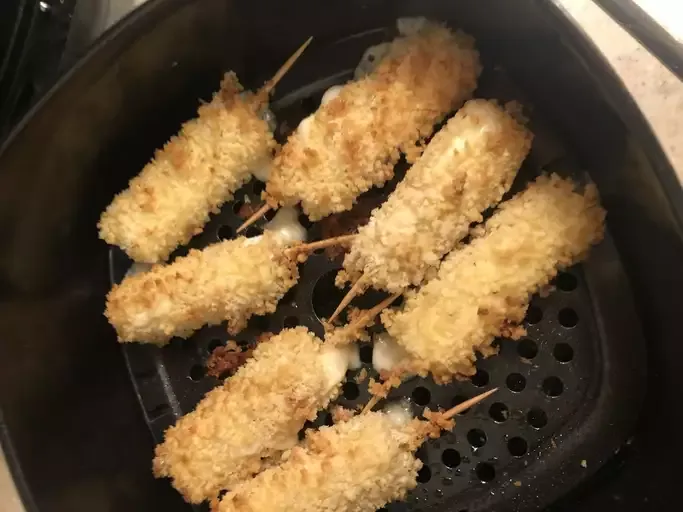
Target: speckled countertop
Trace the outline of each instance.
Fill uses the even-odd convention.
[[[683,184],[683,142],[679,142],[683,135],[683,83],[606,14],[590,0],[553,0],[575,19],[606,57],[622,80],[650,124]],[[638,4],[669,31],[674,37],[683,42],[683,3],[676,0],[637,0]],[[0,512],[22,512],[23,508],[15,490],[3,456],[0,452]],[[116,18],[124,14],[128,8],[142,3],[146,0],[116,0],[111,3],[110,19]]]

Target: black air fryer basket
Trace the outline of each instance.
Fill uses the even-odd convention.
[[[151,476],[152,449],[168,427],[220,382],[204,373],[208,353],[228,340],[224,326],[207,328],[163,348],[133,344],[120,347],[102,314],[105,294],[125,273],[132,262],[97,239],[96,220],[110,200],[195,110],[200,98],[208,99],[224,71],[232,68],[249,88],[258,87],[309,34],[316,40],[278,87],[272,107],[280,125],[292,126],[315,109],[325,88],[348,79],[366,47],[394,37],[395,18],[418,15],[444,21],[475,36],[485,69],[475,96],[522,102],[536,140],[513,188],[516,192],[543,169],[595,180],[608,213],[608,235],[584,263],[559,274],[552,294],[533,298],[525,323],[528,334],[522,341],[496,340],[501,354],[479,362],[473,379],[439,387],[429,379],[411,378],[391,395],[410,398],[415,407],[447,408],[495,385],[501,389],[493,397],[458,416],[454,432],[427,443],[417,452],[425,464],[407,501],[386,506],[393,511],[661,510],[675,507],[681,443],[676,433],[681,419],[676,376],[683,373],[683,355],[678,333],[683,275],[683,207],[681,187],[655,138],[623,87],[583,35],[551,1],[301,1],[152,0],[109,32],[17,128],[0,155],[0,438],[28,511],[99,510],[191,510],[167,483]],[[320,319],[329,315],[345,292],[333,286],[339,262],[321,252],[302,265],[300,283],[284,297],[274,315],[253,319],[236,340],[242,345],[253,345],[260,333],[301,324],[322,335]],[[258,200],[263,185],[252,181],[188,244],[195,249],[234,235],[242,203]],[[367,387],[350,371],[338,403],[350,407],[368,402]],[[362,199],[380,203],[399,181],[406,166],[399,166],[395,179]],[[371,374],[372,345],[361,345],[361,359]],[[307,223],[309,239],[321,239],[321,225]],[[374,305],[382,296],[369,294],[357,301],[358,306]],[[312,427],[331,422],[323,410]],[[263,220],[246,234],[260,234]]]

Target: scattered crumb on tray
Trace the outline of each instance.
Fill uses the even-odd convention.
[[[368,376],[368,373],[366,368],[362,368],[359,373],[354,379],[357,384],[363,383]]]
[[[341,422],[345,422],[349,420],[356,415],[356,411],[339,406],[336,406],[331,409],[332,420],[335,424]]]
[[[214,377],[219,378],[232,374],[236,370],[252,355],[252,348],[242,351],[233,340],[232,344],[228,341],[228,345],[217,347],[210,355],[206,362],[207,374]],[[230,345],[234,344],[235,348]]]

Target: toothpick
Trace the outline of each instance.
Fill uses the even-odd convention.
[[[343,298],[333,313],[327,321],[331,325],[337,317],[350,303],[354,298],[362,292],[363,282],[363,274],[354,284],[347,294]]]
[[[364,414],[370,411],[381,399],[378,395],[373,395],[361,412],[361,414]]]
[[[460,413],[466,410],[487,398],[489,396],[496,392],[500,388],[494,388],[467,400],[464,402],[455,406],[444,413],[442,417],[447,420]]]
[[[331,246],[344,244],[350,242],[354,239],[356,235],[343,235],[339,236],[330,238],[306,244],[298,245],[290,248],[289,250],[298,253],[306,252],[310,252],[314,251],[318,249],[323,249]]]
[[[281,67],[270,80],[266,82],[259,92],[259,96],[268,96],[277,84],[284,76],[303,53],[314,38],[311,36],[296,50]]]
[[[236,233],[239,233],[257,221],[271,209],[271,206],[266,202],[262,207],[248,218],[236,231]]]

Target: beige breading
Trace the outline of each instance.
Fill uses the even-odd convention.
[[[510,334],[510,327],[523,321],[531,294],[548,284],[559,269],[573,264],[585,257],[590,247],[603,238],[605,212],[600,206],[595,185],[588,185],[582,193],[577,192],[572,181],[553,175],[540,177],[524,191],[502,204],[499,211],[474,233],[474,239],[468,246],[453,252],[443,261],[437,277],[422,287],[419,292],[408,297],[400,311],[384,311],[382,320],[390,335],[410,353],[415,371],[419,373],[431,372],[436,381],[446,382],[459,375],[474,374],[475,351],[488,356],[494,352],[490,345],[496,336]]]
[[[344,423],[310,432],[302,446],[296,447],[282,464],[268,469],[251,480],[243,482],[226,495],[215,508],[220,512],[373,512],[389,502],[405,498],[407,492],[417,486],[416,477],[422,463],[413,453],[423,441],[422,422],[415,420],[403,427],[396,425],[386,413],[371,412],[353,418]]]
[[[333,213],[350,209],[359,195],[374,186],[380,185],[393,176],[393,169],[403,151],[411,162],[421,151],[416,145],[433,131],[434,124],[472,95],[480,72],[479,58],[471,38],[461,33],[456,34],[436,23],[426,23],[422,31],[415,35],[395,39],[390,45],[389,52],[370,75],[344,85],[338,96],[322,106],[311,116],[302,121],[274,160],[272,173],[265,192],[266,199],[273,205],[292,206],[300,202],[305,213],[314,221]]]
[[[197,118],[185,123],[177,136],[172,137],[162,150],[157,151],[154,159],[143,168],[142,172],[131,180],[127,189],[117,195],[102,215],[98,226],[100,238],[110,244],[119,246],[135,261],[154,263],[165,261],[175,248],[185,243],[202,230],[211,213],[217,213],[222,204],[231,199],[234,192],[250,179],[252,170],[270,159],[276,144],[266,122],[259,117],[260,106],[251,95],[240,96],[241,88],[234,73],[228,73],[222,81],[220,91],[215,94],[211,102],[200,107]]]
[[[278,302],[299,279],[296,259],[287,255],[284,247],[275,234],[267,232],[258,239],[239,238],[214,244],[200,250],[191,250],[188,255],[166,265],[155,265],[151,270],[126,277],[119,285],[115,285],[107,296],[105,315],[116,330],[120,342],[140,342],[164,345],[174,336],[186,338],[205,324],[214,325],[227,321],[229,331],[233,334],[243,329],[251,315],[263,315],[274,311]]]
[[[368,224],[359,229],[336,280],[340,287],[348,281],[355,282],[363,275],[363,285],[395,293],[423,281],[428,270],[439,265],[442,257],[453,249],[468,234],[471,222],[482,222],[481,212],[500,201],[511,185],[518,170],[531,147],[532,134],[493,101],[477,99],[468,101],[447,124],[435,135],[423,154],[410,169],[386,202],[373,212]]]
[[[157,446],[153,465],[155,477],[171,477],[175,488],[190,502],[195,503],[214,498],[224,489],[233,488],[273,462],[282,452],[291,448],[298,443],[297,434],[307,420],[313,420],[318,410],[325,407],[339,392],[344,372],[330,371],[326,348],[321,341],[303,327],[286,330],[259,345],[254,351],[252,358],[221,386],[209,392],[199,403],[194,411],[184,416],[166,432],[164,442]]]

